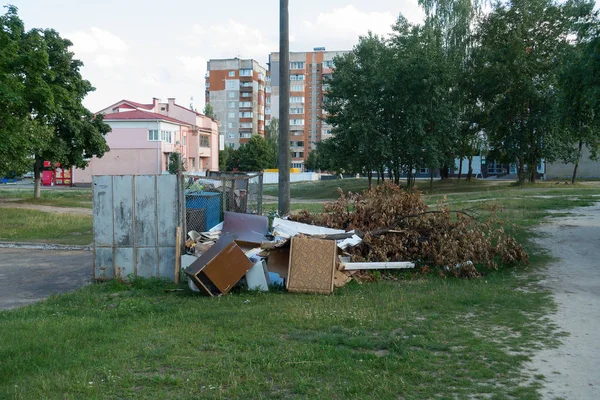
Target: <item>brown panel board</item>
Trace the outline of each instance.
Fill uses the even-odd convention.
[[[185,272],[204,293],[211,295],[225,294],[240,280],[253,265],[251,261],[246,257],[244,253],[234,241],[236,237],[235,235],[222,235],[220,239],[190,266]]]
[[[280,277],[286,279],[288,275],[290,258],[290,247],[285,247],[272,250],[269,252],[267,264],[267,269],[271,272],[279,274]]]
[[[291,242],[290,261],[287,283],[287,290],[291,292],[319,293],[328,294],[333,293],[334,279],[334,274],[337,256],[337,247],[336,242],[331,240],[313,239],[305,237],[294,237]]]

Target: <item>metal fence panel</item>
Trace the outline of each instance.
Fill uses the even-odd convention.
[[[138,248],[137,251],[136,264],[137,262],[137,270],[136,272],[137,276],[148,278],[158,276],[158,253],[156,247],[151,247],[147,248]]]
[[[113,206],[114,244],[120,247],[132,247],[134,242],[133,237],[134,228],[133,221],[133,176],[113,176]]]
[[[96,247],[94,250],[94,278],[98,280],[108,280],[113,278],[114,274],[114,266],[113,247]]]
[[[135,221],[136,243],[137,247],[156,247],[158,239],[157,214],[156,205],[157,207],[156,196],[156,176],[137,176],[135,179]]]
[[[108,280],[114,277],[125,278],[130,276],[174,278],[176,231],[177,226],[182,225],[179,200],[180,196],[180,186],[177,175],[160,175],[158,176],[93,176],[94,256],[94,278],[98,280]]]
[[[94,205],[93,209],[94,231],[94,244],[101,246],[112,246],[113,242],[113,206],[112,179],[110,176],[99,176],[94,179],[93,191]]]
[[[178,223],[179,208],[178,207],[178,180],[176,175],[162,175],[157,177],[157,197],[158,239],[158,247],[174,247],[176,242],[175,233]]]
[[[123,279],[130,275],[135,274],[134,250],[131,246],[126,248],[116,248],[115,251],[114,268],[115,272],[115,276]]]

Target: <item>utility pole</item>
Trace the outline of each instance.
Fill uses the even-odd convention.
[[[288,213],[290,209],[290,154],[289,107],[290,85],[289,37],[289,0],[280,0],[280,45],[279,58],[280,66],[279,121],[279,169],[278,192],[278,212],[282,216]]]

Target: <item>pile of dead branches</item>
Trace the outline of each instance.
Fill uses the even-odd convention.
[[[511,236],[505,232],[502,220],[494,213],[482,220],[473,210],[452,210],[442,202],[435,207],[430,208],[423,201],[420,192],[407,192],[395,184],[385,183],[361,194],[344,193],[340,188],[340,197],[336,202],[325,204],[325,212],[321,214],[312,214],[305,210],[292,215],[291,220],[339,229],[354,230],[364,239],[361,244],[348,250],[354,261],[412,261],[424,268],[440,266],[445,273],[457,276],[470,277],[480,276],[476,266],[497,270],[498,264],[528,263],[528,256],[520,244]]]

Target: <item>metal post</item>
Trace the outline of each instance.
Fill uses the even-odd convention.
[[[258,215],[262,215],[263,213],[262,201],[263,193],[263,172],[259,172],[258,179],[259,181],[258,186],[258,190],[257,207]]]
[[[280,91],[279,114],[280,119],[279,128],[279,153],[278,208],[280,216],[288,213],[290,209],[290,139],[289,122],[290,72],[289,47],[289,10],[288,8],[289,0],[280,0]]]

